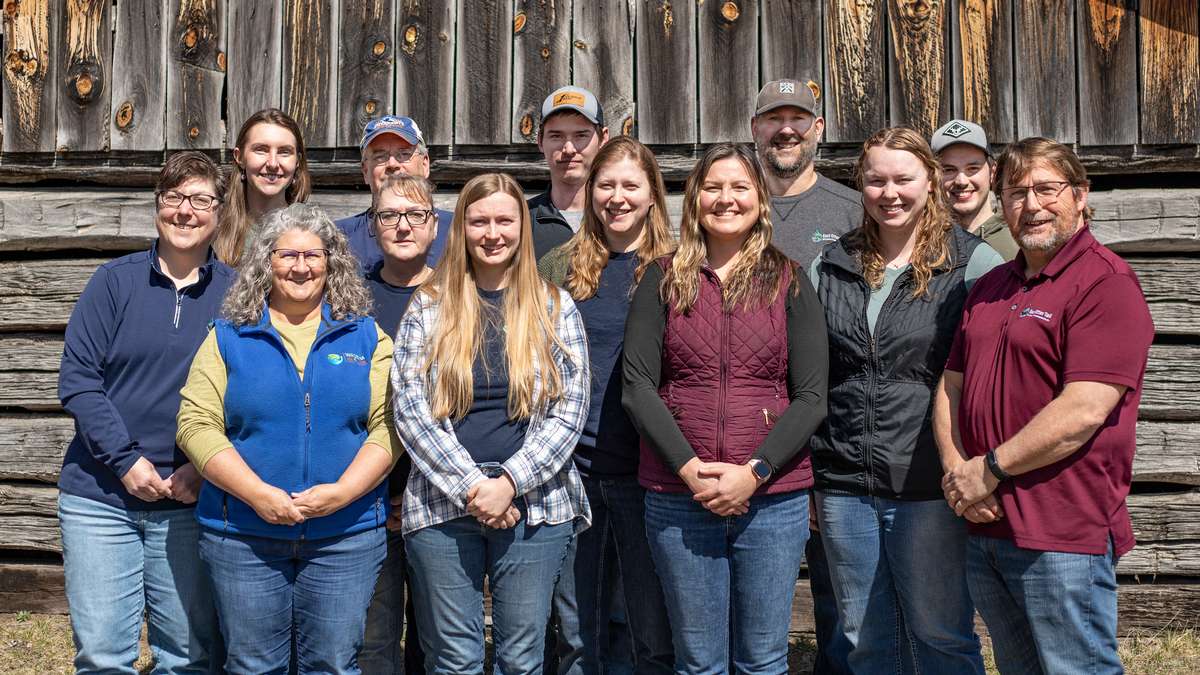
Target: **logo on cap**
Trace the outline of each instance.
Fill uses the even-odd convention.
[[[954,122],[941,132],[945,135],[954,138],[959,138],[971,132],[971,129],[965,125],[958,122]]]
[[[568,91],[557,94],[552,101],[552,106],[557,107],[563,105],[573,105],[583,107],[586,103],[585,97],[581,94],[577,92]]]
[[[784,94],[795,94],[795,83],[793,82],[784,81],[779,83],[779,93]]]

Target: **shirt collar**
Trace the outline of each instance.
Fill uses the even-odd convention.
[[[150,258],[150,266],[153,273],[174,287],[174,282],[163,272],[160,266],[157,252],[159,241],[156,237],[149,252]],[[206,258],[199,268],[199,275],[196,283],[191,285],[196,285],[202,282],[211,274],[213,266],[216,261],[216,257],[211,245],[207,250]]]

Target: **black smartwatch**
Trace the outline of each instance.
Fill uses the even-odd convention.
[[[998,480],[1002,482],[1011,478],[1011,475],[1004,471],[1000,466],[997,459],[995,449],[990,449],[985,457],[985,461],[988,471]]]
[[[755,476],[760,481],[765,481],[769,479],[773,473],[773,470],[769,463],[764,460],[757,458],[752,458],[747,463]]]

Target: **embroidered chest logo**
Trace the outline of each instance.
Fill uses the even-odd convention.
[[[369,364],[364,356],[352,353],[329,353],[326,357],[328,362],[335,366],[341,365],[344,363],[351,365],[365,366]]]
[[[1023,318],[1030,317],[1038,319],[1045,322],[1050,322],[1054,316],[1053,313],[1030,307],[1022,308],[1018,318]]]
[[[834,241],[838,240],[839,236],[835,233],[824,233],[819,230],[814,230],[810,240],[814,243],[820,243]]]

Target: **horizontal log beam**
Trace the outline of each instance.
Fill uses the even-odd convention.
[[[1141,543],[1119,560],[1116,573],[1124,575],[1151,575],[1200,577],[1200,541],[1186,541]]]
[[[1135,537],[1139,544],[1157,542],[1177,542],[1183,540],[1200,540],[1200,489],[1183,492],[1129,495],[1127,502]]]
[[[1140,420],[1137,424],[1137,451],[1134,458],[1133,479],[1135,483],[1142,482],[1166,483],[1200,487],[1200,424],[1163,422]]]
[[[1173,257],[1169,258],[1150,258],[1129,256],[1125,259],[1135,271],[1149,306],[1157,335],[1200,335],[1200,258]]]
[[[65,579],[62,564],[44,563],[0,563],[0,613],[31,612],[35,613],[66,614],[68,610],[65,592]]]
[[[1145,375],[1139,415],[1140,419],[1165,421],[1172,420],[1177,421],[1200,420],[1200,397],[1195,393],[1200,392],[1200,345],[1155,345],[1151,347]]]
[[[35,481],[52,484],[57,481],[66,447],[74,434],[74,424],[71,417],[63,415],[0,414],[0,481]]]

